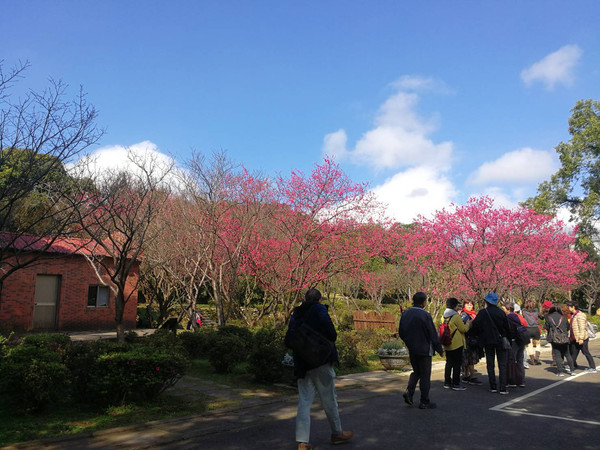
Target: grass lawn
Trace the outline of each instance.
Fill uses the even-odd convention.
[[[0,446],[6,445],[18,442],[68,435],[142,423],[154,420],[172,418],[201,413],[206,410],[206,399],[188,401],[162,394],[156,401],[150,403],[128,404],[103,410],[97,410],[80,406],[48,408],[45,412],[35,415],[18,415],[6,405],[6,401],[0,398]]]

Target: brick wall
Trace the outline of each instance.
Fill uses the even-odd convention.
[[[79,255],[64,255],[42,259],[35,264],[16,271],[4,281],[0,295],[0,326],[4,329],[32,330],[36,280],[37,275],[57,275],[61,277],[57,310],[57,330],[84,330],[115,329],[114,293],[110,291],[108,307],[87,307],[88,286],[101,284],[92,268],[84,257]],[[125,307],[123,322],[126,329],[135,329],[137,306],[137,292],[134,287],[138,276],[138,265],[136,265],[132,275],[128,281],[126,295],[134,291]],[[104,276],[104,284],[110,285],[108,277]]]

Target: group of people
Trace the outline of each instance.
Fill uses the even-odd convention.
[[[577,367],[576,360],[579,352],[583,353],[588,363],[587,372],[595,373],[597,369],[589,350],[589,335],[586,315],[572,302],[565,302],[565,311],[559,306],[547,301],[543,303],[543,310],[539,313],[534,303],[528,301],[523,309],[516,303],[498,304],[498,294],[489,292],[484,299],[486,306],[476,314],[472,300],[465,300],[462,305],[456,298],[448,298],[443,318],[450,331],[451,341],[442,346],[431,315],[425,309],[427,298],[426,293],[418,292],[413,297],[413,306],[404,312],[400,321],[399,334],[407,346],[413,371],[410,376],[407,388],[403,396],[406,403],[411,406],[418,382],[420,390],[419,409],[435,408],[429,397],[432,358],[435,352],[446,356],[444,379],[444,388],[460,391],[466,390],[465,384],[478,385],[484,384],[475,378],[474,366],[485,354],[490,392],[508,394],[507,387],[525,387],[525,369],[540,364],[540,330],[539,319],[545,319],[548,340],[551,344],[557,376],[574,375]],[[562,368],[565,357],[569,368]],[[495,371],[496,362],[498,366],[498,378]]]
[[[577,357],[580,351],[587,359],[590,373],[597,371],[588,347],[589,338],[586,316],[572,302],[567,302],[564,313],[560,306],[544,301],[542,311],[538,312],[533,302],[526,302],[523,309],[516,303],[498,305],[498,295],[492,291],[484,297],[486,307],[475,313],[473,300],[465,300],[462,304],[457,298],[448,298],[443,316],[451,334],[451,340],[443,347],[431,315],[425,309],[428,295],[418,291],[412,298],[413,306],[402,312],[399,328],[399,336],[407,346],[412,369],[403,399],[407,404],[413,405],[417,383],[420,390],[419,409],[432,409],[436,407],[429,397],[433,353],[446,357],[444,388],[460,391],[465,390],[465,385],[483,385],[475,376],[475,366],[485,354],[490,391],[508,395],[507,389],[515,380],[509,380],[507,369],[509,360],[519,365],[522,375],[526,366],[540,364],[540,332],[539,319],[544,318],[548,341],[551,343],[558,376],[575,373]],[[296,439],[299,450],[313,449],[310,443],[310,411],[315,395],[318,394],[330,425],[332,444],[341,444],[353,438],[353,431],[343,430],[339,414],[335,386],[335,372],[333,366],[339,359],[335,345],[325,361],[317,365],[311,365],[294,353],[294,368],[299,396],[296,420]],[[294,309],[285,340],[301,324],[305,324],[333,343],[337,334],[326,306],[321,303],[321,293],[316,289],[309,289],[302,304]],[[524,377],[512,386],[525,387]],[[563,358],[567,359],[568,369],[563,369]],[[496,361],[498,365],[498,378],[495,373]]]

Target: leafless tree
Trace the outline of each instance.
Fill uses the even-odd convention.
[[[14,94],[17,84],[21,82],[30,63],[21,63],[7,70],[3,70],[3,61],[0,61],[0,232],[0,282],[20,268],[35,262],[40,255],[53,244],[56,238],[70,231],[73,224],[72,210],[57,203],[48,193],[58,188],[63,189],[68,182],[65,166],[98,141],[103,132],[94,124],[98,114],[94,107],[87,103],[85,94],[81,88],[73,100],[67,98],[67,85],[60,81],[50,80],[48,88],[41,92],[30,91],[20,95]],[[33,249],[38,252],[23,251]]]
[[[90,161],[75,168],[74,176],[78,178],[91,177],[94,181],[93,191],[81,190],[78,195],[65,197],[64,201],[71,202],[82,231],[91,241],[91,251],[88,259],[101,281],[103,274],[107,274],[112,283],[110,287],[115,297],[115,322],[119,343],[124,341],[124,331],[123,316],[125,307],[132,293],[126,289],[128,283],[137,282],[137,277],[134,269],[141,256],[142,249],[155,239],[159,231],[153,224],[162,207],[169,198],[170,175],[174,172],[172,162],[159,161],[156,157],[147,155],[141,156],[128,152],[131,167],[115,171],[106,170],[102,171],[94,167],[94,162]],[[79,201],[82,196],[86,201]]]

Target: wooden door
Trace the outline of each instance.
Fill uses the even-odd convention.
[[[38,275],[36,280],[35,297],[33,320],[33,329],[53,330],[57,328],[57,311],[60,283],[60,276],[54,275]]]

